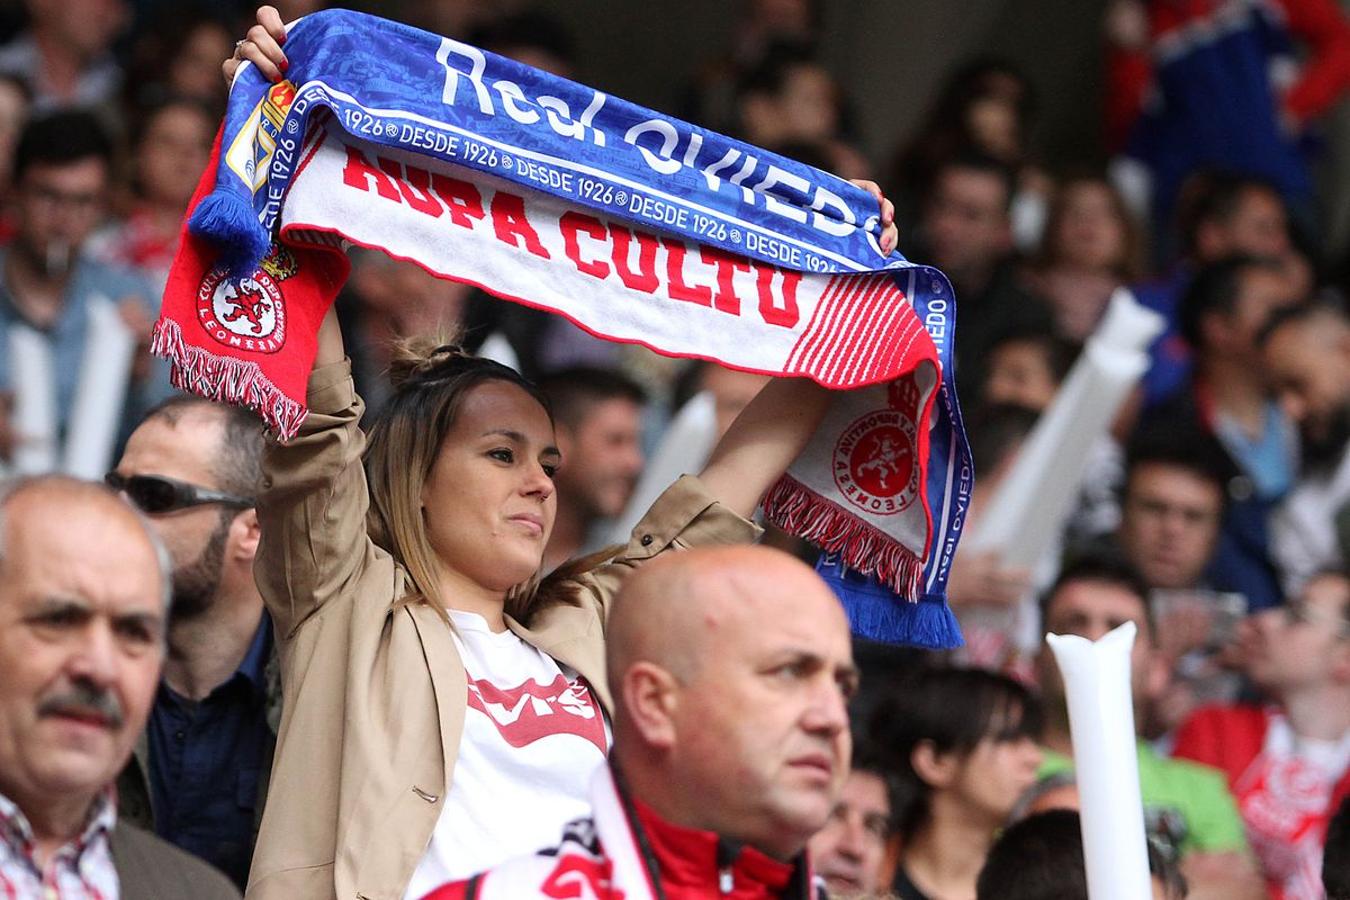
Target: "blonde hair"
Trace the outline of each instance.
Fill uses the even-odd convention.
[[[471,356],[442,334],[409,338],[396,344],[389,374],[394,390],[370,430],[363,458],[369,490],[367,529],[372,541],[387,552],[406,570],[415,590],[404,600],[427,603],[448,623],[449,618],[437,574],[436,554],[428,537],[422,506],[422,490],[465,396],[478,385],[490,381],[504,381],[518,386],[539,402],[553,421],[547,398],[519,373],[494,361]],[[507,612],[524,616],[530,609],[542,581],[538,573],[507,593]]]

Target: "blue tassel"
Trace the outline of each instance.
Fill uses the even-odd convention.
[[[260,224],[251,204],[233,192],[217,190],[203,198],[196,208],[189,222],[189,229],[194,234],[212,241],[220,247],[220,260],[235,277],[242,277],[256,270],[270,247],[271,237]]]
[[[933,650],[947,650],[962,646],[964,642],[956,617],[940,595],[924,595],[916,603],[900,596],[875,579],[847,569],[828,556],[822,556],[816,568],[839,598],[846,612],[852,632],[857,636],[886,643],[910,645]]]

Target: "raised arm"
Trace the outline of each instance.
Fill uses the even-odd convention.
[[[360,576],[378,555],[366,532],[367,486],[361,459],[365,439],[358,425],[365,406],[355,393],[335,313],[331,308],[320,327],[318,353],[307,391],[308,416],[296,437],[284,444],[269,439],[263,457],[265,488],[256,505],[262,533],[254,575],[281,637],[287,638],[326,603],[345,597]]]
[[[715,448],[700,477],[709,492],[731,510],[745,518],[752,513],[763,495],[801,452],[823,417],[830,392],[806,378],[785,378],[771,381],[740,414]],[[878,204],[883,231],[879,243],[884,253],[889,254],[898,244],[898,231],[894,221],[894,208],[874,182],[855,179],[852,184],[870,193]]]
[[[715,448],[700,477],[708,492],[731,510],[744,517],[749,517],[764,494],[800,453],[821,421],[829,400],[830,391],[805,378],[784,378],[771,380],[737,417]]]

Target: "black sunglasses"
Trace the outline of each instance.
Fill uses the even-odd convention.
[[[249,508],[255,506],[255,500],[197,486],[156,475],[123,476],[115,472],[108,472],[104,479],[105,483],[114,490],[125,493],[134,505],[147,514],[158,514],[171,512],[209,503],[217,503],[240,508]]]

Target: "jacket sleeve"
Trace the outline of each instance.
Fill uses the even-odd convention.
[[[316,369],[309,379],[307,402],[309,412],[297,436],[285,444],[269,439],[263,454],[264,488],[256,507],[261,529],[261,540],[254,570],[256,581],[281,639],[289,638],[307,620],[356,581],[373,556],[374,546],[366,535],[367,488],[361,457],[365,439],[358,425],[365,406],[354,390],[349,360]]]
[[[609,603],[630,571],[653,557],[671,550],[707,546],[751,543],[758,539],[763,529],[724,506],[709,493],[697,477],[686,475],[667,488],[633,529],[628,543],[618,553],[590,571],[576,577],[578,588],[578,603],[593,605],[603,622],[607,616]]]

